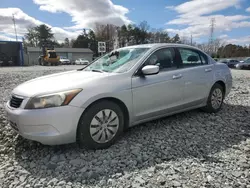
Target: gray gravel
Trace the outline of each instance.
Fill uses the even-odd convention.
[[[222,111],[217,114],[207,114],[196,110],[176,115],[151,122],[129,129],[118,143],[106,150],[92,151],[87,151],[80,149],[74,144],[51,147],[23,139],[15,134],[7,124],[3,106],[7,100],[12,89],[19,84],[29,79],[48,74],[72,69],[77,66],[43,67],[38,66],[34,67],[14,68],[0,68],[0,75],[0,184],[2,188],[9,187],[61,187],[65,188],[78,187],[172,187],[240,187],[248,188],[250,184],[250,111],[250,71],[233,70],[234,82],[233,90],[226,100]]]

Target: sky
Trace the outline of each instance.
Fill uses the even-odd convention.
[[[214,35],[214,39],[220,39],[225,42],[242,45],[250,45],[250,0],[1,0],[0,9],[0,40],[15,40],[15,35],[12,16],[14,14],[16,25],[18,40],[21,40],[23,36],[27,33],[27,28],[42,24],[46,24],[51,27],[57,41],[63,41],[66,37],[71,39],[76,37],[81,33],[83,28],[89,29],[93,29],[97,21],[103,24],[114,24],[120,26],[124,24],[138,24],[144,20],[148,22],[151,30],[166,30],[171,36],[177,34],[183,37],[190,39],[192,34],[193,41],[200,43],[209,41],[211,19],[215,18]]]

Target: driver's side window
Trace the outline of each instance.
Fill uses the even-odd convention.
[[[177,67],[175,61],[175,52],[173,48],[166,48],[158,50],[151,55],[146,61],[144,65],[158,65],[160,67],[160,71],[163,71],[171,69],[176,69]]]

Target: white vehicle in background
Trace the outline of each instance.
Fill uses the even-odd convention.
[[[67,65],[71,64],[69,59],[65,57],[62,57],[61,55],[60,60],[61,65]]]
[[[83,58],[78,58],[75,62],[76,65],[88,65],[90,62],[87,60]]]

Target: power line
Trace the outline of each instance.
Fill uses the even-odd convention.
[[[17,34],[16,27],[14,14],[12,14],[13,16],[13,20],[12,18],[13,21],[15,33],[16,37],[16,42],[17,40]]]

